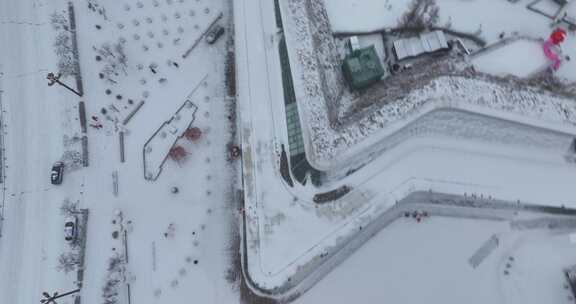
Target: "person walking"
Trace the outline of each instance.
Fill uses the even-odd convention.
[[[544,42],[543,46],[543,50],[545,55],[551,62],[551,66],[550,66],[553,71],[557,71],[560,67],[561,63],[561,56],[562,50],[561,52],[560,44],[565,41],[566,36],[566,32],[563,28],[558,28],[552,32],[549,38]]]

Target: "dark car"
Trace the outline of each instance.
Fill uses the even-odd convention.
[[[63,177],[64,167],[64,163],[60,161],[57,161],[53,166],[51,172],[51,183],[55,185],[58,185],[62,183]]]
[[[66,219],[64,227],[64,236],[66,241],[70,242],[75,240],[77,235],[77,219],[75,216],[71,216]]]
[[[224,27],[223,27],[219,25],[215,25],[207,34],[205,39],[207,43],[211,44],[215,43],[217,39],[223,35],[225,31]]]

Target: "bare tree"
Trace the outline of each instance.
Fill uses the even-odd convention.
[[[79,263],[79,256],[77,253],[71,252],[67,252],[69,253],[64,253],[59,256],[58,261],[57,270],[59,271],[63,271],[66,273],[71,272],[69,271],[74,271]]]
[[[409,6],[408,11],[403,15],[399,21],[399,28],[411,28],[415,29],[424,30],[431,27],[436,25],[439,20],[439,8],[437,5],[435,0],[413,0]]]
[[[125,53],[124,44],[120,42],[114,44],[114,50],[117,56],[116,58],[118,63],[123,69],[124,73],[126,73],[127,61],[127,57]]]
[[[57,33],[53,44],[58,60],[57,64],[59,72],[63,77],[77,75],[77,66],[76,57],[74,56],[74,52],[72,40],[72,34],[70,30],[69,22],[64,12],[55,12],[50,17],[50,22],[53,28]]]
[[[61,12],[54,12],[54,13],[50,15],[50,22],[54,30],[59,31],[61,30],[68,31],[70,30],[69,23],[65,13],[65,11]]]
[[[127,70],[127,58],[124,47],[124,44],[120,42],[114,43],[116,44],[105,43],[98,47],[93,47],[99,57],[104,63],[101,73],[105,79],[115,83],[117,82],[113,80],[121,74],[128,75]]]
[[[111,272],[119,272],[122,270],[121,267],[125,262],[125,260],[119,255],[115,255],[109,259],[108,271]]]
[[[63,154],[61,159],[65,164],[67,171],[70,171],[78,169],[83,166],[82,165],[83,161],[82,155],[80,151],[72,150],[66,150]]]
[[[119,296],[118,287],[120,280],[112,278],[108,278],[103,288],[102,289],[102,295],[104,300],[103,304],[114,304],[118,303],[118,294]]]
[[[118,293],[119,295],[118,287],[121,281],[119,278],[123,276],[118,274],[122,274],[124,270],[122,266],[125,264],[124,258],[118,254],[116,254],[108,260],[108,277],[106,282],[102,290],[102,296],[105,304],[114,304],[118,303]]]
[[[99,8],[100,7],[100,3],[98,1],[94,0],[87,0],[88,7],[91,9]]]
[[[481,37],[481,36],[483,32],[483,27],[481,23],[478,28],[474,33],[475,36],[480,37]]]

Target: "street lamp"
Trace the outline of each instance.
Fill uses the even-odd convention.
[[[62,294],[57,293],[59,292],[54,292],[52,296],[47,292],[45,291],[41,294],[46,298],[40,300],[40,303],[45,304],[51,304],[49,303],[57,304],[56,299],[70,295],[80,291],[80,289],[76,289]]]
[[[67,89],[80,97],[82,97],[82,94],[81,94],[67,85],[60,81],[61,74],[59,72],[57,76],[53,73],[48,73],[46,78],[49,80],[48,86],[52,86],[57,83],[58,84],[61,86],[65,87]]]

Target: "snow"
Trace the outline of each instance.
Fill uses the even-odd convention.
[[[279,172],[278,157],[281,145],[287,146],[286,127],[277,47],[282,36],[274,29],[275,22],[270,13],[274,8],[270,3],[237,2],[235,6],[237,31],[237,54],[245,198],[247,271],[254,283],[260,288],[277,292],[279,297],[305,291],[334,266],[333,261],[344,259],[357,245],[359,227],[372,223],[406,195],[419,190],[464,194],[469,193],[547,205],[573,204],[574,191],[569,181],[574,179],[574,169],[563,160],[574,135],[573,119],[574,105],[571,100],[512,85],[508,86],[481,79],[461,77],[440,77],[420,90],[413,91],[399,101],[389,101],[369,117],[338,131],[329,130],[323,100],[314,94],[306,96],[308,81],[316,81],[318,75],[310,74],[307,66],[292,66],[301,121],[311,124],[306,131],[317,132],[307,137],[321,143],[308,157],[329,175],[326,183],[318,189],[310,185],[290,187],[282,182]],[[308,26],[294,2],[280,7],[296,27],[285,26],[286,39],[298,45],[290,55],[298,60],[306,57],[311,51],[305,47],[311,43],[304,29]],[[324,206],[314,204],[311,197],[316,193],[330,190],[348,184],[353,190],[347,196]],[[328,160],[322,164],[317,156]],[[359,167],[352,175],[347,173]]]
[[[314,133],[311,135],[314,142],[308,156],[314,165],[323,169],[334,169],[355,159],[365,157],[373,148],[373,144],[378,142],[425,114],[431,111],[448,107],[456,108],[522,122],[528,124],[574,133],[574,127],[576,120],[576,105],[569,99],[538,93],[534,90],[518,88],[506,88],[497,83],[482,80],[459,77],[439,77],[423,88],[408,93],[404,98],[385,104],[357,122],[339,130],[335,130],[327,127],[327,122],[312,119],[307,122]],[[310,103],[303,106],[319,108],[314,104]]]
[[[521,34],[538,32],[548,27],[548,20],[544,17],[527,10],[525,5],[531,1],[524,0],[513,3],[506,1],[491,0],[485,1],[444,0],[436,2],[440,9],[440,25],[450,22],[453,28],[465,32],[474,33],[481,27],[483,36],[490,41],[495,41],[500,33],[504,31],[510,34],[514,31],[520,30]],[[325,1],[330,19],[332,30],[336,32],[371,31],[386,28],[396,27],[400,18],[408,8],[411,1],[398,1],[400,2],[373,0],[355,0],[351,1],[339,0]],[[485,16],[490,16],[490,22],[486,22]],[[361,16],[361,18],[354,18],[350,16]]]
[[[332,127],[334,107],[357,103],[359,99],[347,94],[347,89],[336,99],[333,91],[327,92],[321,88],[327,87],[337,91],[340,85],[332,80],[341,72],[331,66],[322,73],[318,73],[318,67],[310,62],[315,62],[318,53],[324,54],[324,48],[329,48],[331,36],[322,31],[315,33],[315,40],[308,35],[315,24],[306,20],[308,15],[303,6],[296,3],[282,7],[284,21],[297,102],[301,116],[307,158],[314,167],[324,170],[331,169],[351,161],[353,157],[369,153],[371,144],[380,141],[390,132],[384,130],[397,129],[413,119],[430,110],[449,106],[502,116],[514,115],[515,119],[537,125],[546,122],[548,127],[559,129],[573,126],[576,120],[570,113],[574,113],[574,104],[570,98],[553,97],[537,88],[521,87],[481,77],[440,76],[426,84],[415,84],[414,88],[397,99],[387,95],[370,97],[365,101],[375,104],[366,109],[351,124],[344,120],[344,125],[336,129]],[[523,16],[514,26],[534,26],[533,18],[540,20],[538,15],[526,10],[522,10],[517,13]],[[573,61],[563,63],[558,75],[575,70],[568,67]],[[519,9],[506,2],[497,1],[506,10]],[[549,33],[547,25],[539,28],[540,33]],[[316,40],[320,40],[320,45],[315,53],[313,47]],[[498,41],[499,32],[490,32],[496,40],[490,43]],[[327,1],[326,6],[338,6],[336,2]],[[322,18],[318,18],[316,26],[323,27]],[[458,2],[460,6],[454,5],[464,11],[464,2]],[[474,21],[475,16],[467,16],[464,20]],[[554,100],[555,105],[551,106],[550,100]],[[329,51],[324,57],[331,57]],[[521,31],[521,35],[530,35]],[[508,74],[514,71],[504,71]],[[370,6],[368,1],[365,8]]]
[[[96,1],[105,8],[108,20],[89,10],[85,1],[75,2],[81,63],[85,89],[84,98],[79,98],[59,86],[47,87],[46,73],[55,70],[57,61],[52,52],[54,33],[49,23],[49,14],[67,9],[67,1],[26,1],[0,2],[0,36],[11,44],[0,48],[2,100],[4,114],[7,175],[5,189],[7,196],[3,234],[0,240],[0,303],[31,303],[39,301],[43,291],[62,293],[76,288],[76,273],[65,274],[56,270],[58,255],[68,249],[63,237],[63,218],[58,211],[65,198],[80,202],[80,208],[90,209],[84,278],[81,293],[82,303],[103,303],[102,292],[107,276],[108,259],[123,250],[122,242],[111,236],[116,227],[112,222],[118,209],[124,214],[124,223],[131,222],[128,232],[128,262],[125,266],[133,303],[175,302],[188,298],[204,303],[236,303],[239,295],[224,278],[231,263],[227,249],[231,228],[230,194],[236,186],[232,180],[236,166],[227,162],[226,146],[230,137],[224,82],[224,60],[226,35],[213,45],[201,42],[184,61],[180,57],[221,11],[225,14],[220,23],[225,26],[230,17],[228,4],[224,1]],[[193,125],[202,130],[203,136],[198,142],[183,144],[191,153],[183,163],[166,162],[161,176],[154,183],[144,180],[143,147],[154,131],[176,112],[194,88],[209,74],[209,79],[192,101],[198,108]],[[66,167],[63,185],[54,187],[49,181],[49,170],[53,162],[60,159],[65,151],[80,150],[80,142],[73,139],[81,135],[78,113],[78,101],[86,102],[88,120],[95,115],[103,125],[102,129],[88,128],[90,167]],[[100,79],[101,66],[92,47],[124,40],[128,63],[127,75],[120,73],[113,83]],[[119,163],[118,133],[125,132],[126,163]],[[146,103],[125,126],[121,121],[142,99]],[[118,175],[118,197],[113,194],[112,176],[116,171]],[[163,234],[171,223],[175,228],[174,237],[166,238]],[[158,64],[157,75],[147,68],[150,63]],[[127,282],[121,282],[121,295],[127,295]],[[57,301],[63,304],[73,303],[73,296]],[[62,78],[63,82],[74,86],[74,78]],[[177,194],[170,192],[173,187],[180,188]],[[100,111],[104,108],[108,110],[106,116]]]
[[[364,217],[372,217],[391,206],[390,202],[416,190],[455,191],[460,193],[471,192],[490,194],[494,197],[542,203],[551,202],[573,203],[572,197],[574,193],[571,189],[569,180],[573,179],[573,168],[565,167],[561,162],[552,167],[550,163],[552,159],[530,159],[510,161],[523,152],[511,150],[507,156],[497,154],[503,151],[501,147],[492,151],[479,152],[481,146],[459,140],[449,147],[439,148],[432,148],[428,145],[436,146],[441,142],[448,143],[446,139],[431,139],[405,143],[397,149],[388,150],[387,155],[371,165],[370,172],[365,172],[359,176],[360,180],[351,183],[356,190],[333,206],[323,207],[310,212],[311,198],[306,198],[295,205],[289,203],[282,207],[277,195],[273,206],[264,205],[265,211],[259,218],[269,218],[282,209],[286,218],[280,225],[275,226],[272,240],[267,233],[260,239],[260,267],[273,274],[286,267],[304,263],[327,248],[346,242],[343,236],[356,233],[358,221]],[[539,191],[527,191],[529,185]],[[548,182],[553,175],[556,179],[554,183]],[[468,146],[465,152],[459,146]],[[470,164],[474,164],[474,169],[470,169]],[[359,200],[358,194],[364,200]]]
[[[331,0],[325,1],[328,15],[330,19],[332,30],[336,32],[366,32],[375,30],[384,27],[394,27],[397,23],[400,17],[408,8],[409,1],[373,0]]]
[[[419,36],[395,40],[393,44],[394,51],[398,60],[413,57],[424,54],[448,49],[448,45],[446,37],[443,31],[436,30],[431,32],[420,34]]]
[[[299,304],[310,303],[340,303],[389,301],[405,303],[455,303],[459,302],[476,303],[562,303],[570,292],[562,287],[566,281],[562,269],[574,261],[575,246],[567,242],[563,235],[554,236],[540,232],[530,232],[521,234],[511,231],[505,222],[434,217],[417,224],[411,219],[399,219],[377,235],[325,278],[317,286],[295,302]],[[477,268],[470,267],[466,260],[477,247],[494,233],[501,239],[498,249]],[[510,256],[514,257],[509,276],[502,275]]]
[[[360,47],[363,48],[367,47],[374,46],[383,66],[384,66],[387,59],[386,54],[384,50],[384,44],[380,34],[373,34],[371,35],[366,35],[358,36],[358,39],[360,43]]]
[[[576,247],[567,241],[565,235],[554,235],[536,232],[517,238],[506,255],[515,257],[513,261],[503,259],[498,266],[501,270],[506,268],[506,264],[510,264],[509,271],[510,275],[500,278],[504,297],[507,302],[522,303],[563,302],[571,296],[571,291],[563,287],[567,282],[563,269],[573,265]],[[536,290],[533,286],[540,286]]]
[[[286,26],[285,34],[276,28],[273,1],[146,0],[138,1],[91,0],[106,16],[89,9],[86,2],[75,3],[78,39],[85,94],[81,99],[58,86],[46,87],[46,73],[56,70],[57,59],[52,50],[55,33],[49,23],[49,14],[66,9],[66,0],[0,2],[0,40],[12,42],[0,48],[0,79],[4,139],[6,212],[0,243],[0,303],[34,303],[44,291],[66,291],[77,288],[76,275],[56,271],[58,254],[71,250],[62,237],[63,218],[58,209],[68,199],[91,211],[87,231],[85,271],[80,294],[83,303],[103,303],[103,289],[110,275],[108,267],[112,257],[121,256],[118,295],[127,297],[129,287],[132,303],[239,303],[238,292],[226,277],[232,269],[234,218],[245,216],[242,252],[249,288],[278,291],[277,299],[306,291],[363,244],[373,234],[393,244],[380,251],[380,243],[363,247],[371,258],[384,259],[381,264],[373,263],[361,275],[380,269],[393,302],[429,300],[430,295],[441,301],[460,301],[482,287],[483,302],[494,302],[493,275],[501,270],[503,249],[490,256],[473,272],[466,261],[489,236],[513,228],[505,223],[434,217],[421,226],[399,221],[377,233],[398,215],[397,201],[416,191],[431,191],[488,197],[553,206],[575,207],[574,165],[566,161],[575,132],[576,112],[573,100],[480,79],[448,76],[436,79],[421,89],[373,110],[374,115],[331,134],[322,96],[334,97],[341,93],[336,43],[329,39],[319,48],[320,60],[307,67],[295,65],[293,73],[309,73],[296,81],[297,97],[314,97],[298,101],[308,144],[324,144],[325,150],[307,147],[326,172],[326,183],[317,188],[310,184],[288,187],[279,175],[279,153],[288,143],[278,45],[284,34],[290,42],[302,40],[289,56],[310,55],[318,50],[306,49],[311,35],[293,30],[310,28],[322,37],[329,36],[319,2],[313,2],[320,24],[292,18],[300,27]],[[502,294],[511,299],[532,298],[542,302],[556,301],[560,279],[552,275],[574,255],[558,251],[566,238],[544,238],[525,241],[503,240],[518,258],[510,281],[503,284]],[[242,146],[242,164],[227,159],[227,146],[234,143],[233,99],[225,95],[225,58],[230,31],[212,46],[201,38],[214,20],[225,27],[234,17],[239,129]],[[165,158],[166,152],[190,124],[203,132],[199,141],[178,141],[190,153],[183,162],[165,161],[160,176],[154,181],[144,179],[146,141],[168,120],[170,142],[153,148],[155,169]],[[112,80],[100,79],[105,60],[97,59],[99,46],[121,44],[127,56],[126,72],[111,73]],[[89,121],[94,115],[104,127],[87,129],[89,167],[81,167],[66,156],[81,150],[78,102],[84,101]],[[390,1],[349,1],[359,13],[364,3],[389,14],[395,23],[403,8]],[[311,199],[315,194],[344,185],[350,186],[352,191],[336,201],[318,207]],[[68,162],[62,186],[50,185],[48,173],[53,162],[64,158]],[[346,274],[347,280],[338,280],[337,291],[347,291],[356,269],[345,264],[337,268]],[[521,273],[545,274],[554,283],[541,289],[531,288],[541,283],[536,275],[525,276]],[[382,296],[383,287],[354,295],[367,296],[366,303]],[[120,162],[118,136],[125,133],[126,162]],[[321,284],[310,295],[312,303],[323,302],[324,290]],[[169,120],[185,103],[194,104],[180,120]],[[296,0],[280,9],[301,17]],[[514,214],[484,211],[478,217],[502,218]],[[405,281],[414,277],[414,283],[428,292],[412,293]],[[527,261],[553,256],[554,262],[531,266]],[[542,28],[528,17],[511,23]],[[244,205],[239,211],[234,198],[243,189]],[[377,41],[377,35],[361,36],[361,44]],[[324,75],[311,72],[320,65],[332,70]],[[441,291],[447,283],[455,283],[454,294]],[[123,121],[143,101],[143,105],[127,124]],[[462,12],[463,3],[446,0],[448,13],[450,2]],[[365,29],[379,24],[366,17]],[[423,277],[412,275],[420,269],[428,270]],[[242,168],[242,186],[237,183],[240,164]],[[305,91],[326,85],[324,92]],[[560,73],[572,73],[567,62]],[[73,86],[72,76],[61,79]],[[354,300],[343,295],[337,298],[347,302]],[[400,266],[411,263],[410,273]],[[353,255],[349,263],[361,264]],[[473,284],[469,286],[462,283],[468,277]],[[71,297],[58,303],[71,304]],[[194,42],[199,42],[184,59]],[[527,287],[519,294],[517,286]],[[442,280],[434,280],[442,272]]]
[[[46,84],[47,63],[55,60],[50,52],[43,52],[36,46],[50,44],[52,36],[48,29],[42,25],[47,19],[42,6],[35,10],[31,1],[0,2],[0,18],[3,22],[0,28],[0,33],[3,41],[11,41],[10,47],[0,47],[0,86],[2,90],[3,132],[3,152],[6,180],[2,187],[5,195],[5,210],[0,247],[0,268],[2,272],[0,279],[0,303],[30,303],[38,301],[42,290],[53,290],[63,288],[72,284],[72,280],[54,272],[61,247],[67,246],[62,236],[63,220],[58,213],[59,203],[56,199],[63,195],[64,189],[50,189],[48,175],[52,163],[62,151],[61,132],[66,122],[61,116],[60,105],[71,101],[66,95],[62,95],[56,90],[49,90]],[[54,140],[58,145],[51,144]]]
[[[449,25],[450,29],[468,33],[479,33],[480,37],[486,40],[489,45],[498,42],[502,33],[505,37],[518,36],[545,39],[552,31],[551,20],[526,8],[532,1],[528,0],[523,0],[512,3],[508,1],[493,0],[477,1],[443,0],[436,2],[439,8],[439,26]],[[409,1],[361,0],[348,1],[344,0],[331,0],[325,2],[333,32],[367,32],[396,27],[402,15],[408,8]],[[564,63],[563,67],[558,71],[558,75],[572,82],[576,81],[576,76],[573,71],[576,70],[576,60],[571,60]],[[572,31],[563,47],[566,55],[576,59],[576,40]],[[541,1],[543,6],[553,1]],[[552,4],[553,8],[557,9],[557,5]],[[486,16],[490,16],[488,23]],[[357,19],[353,16],[362,16]],[[574,5],[569,9],[574,10]]]
[[[144,164],[145,168],[144,173],[145,178],[153,180],[157,178],[160,174],[165,161],[168,158],[170,150],[174,147],[178,139],[182,138],[185,132],[191,125],[194,120],[194,115],[197,109],[197,108],[188,98],[174,115],[168,120],[161,125],[161,126],[144,146],[143,150],[144,158]]]
[[[117,161],[118,149],[114,126],[110,122],[108,132],[92,131],[91,145],[96,153],[104,157],[91,157],[91,168],[100,168],[88,177],[87,202],[90,197],[101,197],[98,204],[91,204],[93,216],[88,239],[90,267],[83,296],[95,300],[101,297],[105,265],[111,255],[109,235],[99,233],[99,227],[109,222],[113,209],[121,209],[127,221],[132,221],[133,229],[128,235],[129,262],[126,268],[135,278],[131,285],[132,301],[140,303],[171,302],[189,297],[205,303],[234,302],[236,296],[224,278],[229,263],[226,248],[229,235],[231,214],[228,206],[232,169],[226,162],[226,146],[228,135],[223,81],[225,36],[212,46],[202,40],[184,61],[181,57],[221,11],[227,16],[220,21],[224,26],[229,15],[225,1],[157,1],[142,2],[142,9],[137,1],[129,4],[110,1],[105,3],[110,23],[104,22],[101,17],[84,8],[82,26],[88,34],[81,37],[80,45],[83,62],[91,71],[84,80],[93,84],[88,94],[88,112],[98,114],[98,109],[108,103],[119,103],[112,98],[117,94],[136,100],[145,99],[146,103],[127,125],[126,146],[126,163],[121,164]],[[189,154],[183,162],[178,163],[168,160],[164,163],[160,177],[154,182],[144,180],[143,157],[144,145],[157,129],[186,103],[194,103],[192,108],[185,107],[172,136],[177,138],[190,124],[201,129],[204,137],[194,143],[178,141]],[[98,63],[94,61],[91,45],[122,38],[126,39],[126,50],[129,62],[129,76],[120,78],[118,84],[105,83],[97,79]],[[110,173],[118,170],[119,182],[119,198],[112,197]],[[112,89],[113,95],[105,99],[104,93],[107,87]],[[94,24],[103,24],[102,34],[94,28]],[[156,64],[156,74],[147,67],[151,64]],[[169,226],[174,227],[174,232],[165,237]],[[160,152],[164,149],[154,147],[153,151]],[[178,188],[178,193],[171,193],[174,187]],[[102,203],[103,198],[112,204]]]
[[[575,233],[571,233],[570,235],[569,233],[569,239],[570,243],[576,243],[576,235]]]
[[[486,239],[492,234],[506,230],[506,224],[501,222],[432,217],[421,224],[415,224],[413,219],[399,219],[378,234],[331,273],[314,288],[294,303],[332,303],[371,302],[387,300],[404,303],[455,303],[459,302],[476,303],[499,303],[501,299],[494,284],[495,268],[485,264],[476,269],[471,268],[466,261],[469,255]]]
[[[542,50],[542,42],[529,40],[520,39],[511,42],[508,44],[504,44],[493,49],[482,52],[476,55],[472,59],[473,65],[479,70],[486,73],[493,74],[501,76],[512,75],[523,78],[534,75],[539,72],[543,71],[551,65]]]

